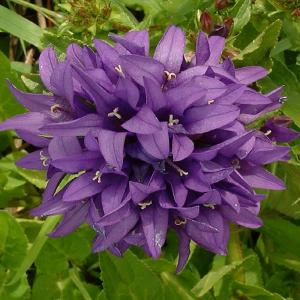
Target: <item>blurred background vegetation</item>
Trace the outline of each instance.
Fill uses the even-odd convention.
[[[176,299],[185,300],[198,299],[213,300],[242,299],[269,300],[300,299],[300,139],[292,144],[292,158],[287,164],[277,163],[268,167],[286,182],[287,190],[268,193],[267,199],[263,202],[261,215],[265,224],[257,232],[233,227],[228,257],[216,256],[193,245],[191,257],[187,266],[179,276],[174,274],[177,256],[177,240],[171,231],[161,259],[152,260],[133,247],[122,259],[116,258],[107,253],[92,254],[90,248],[93,232],[85,226],[65,238],[49,239],[46,234],[53,229],[59,219],[55,216],[44,220],[30,217],[30,209],[38,205],[45,182],[43,173],[15,167],[15,161],[33,149],[12,132],[0,133],[0,300],[7,300],[58,300],[82,299],[113,300]],[[187,55],[193,55],[195,39],[199,30],[216,31],[227,37],[226,48],[223,54],[232,58],[236,66],[261,65],[270,71],[269,76],[256,84],[255,88],[266,92],[278,85],[285,85],[285,93],[288,98],[282,109],[274,114],[285,114],[293,120],[295,130],[300,126],[300,0],[113,0],[107,1],[77,0],[65,1],[37,0],[33,1],[19,0],[6,0],[0,6],[0,121],[24,111],[9,92],[5,80],[10,79],[18,88],[36,93],[42,89],[38,74],[38,57],[41,50],[51,44],[62,58],[67,45],[71,42],[90,45],[95,37],[106,40],[109,32],[121,34],[127,31],[148,28],[150,33],[152,49],[160,38],[166,27],[171,24],[179,25],[185,30],[187,38]],[[260,120],[255,126],[260,126],[264,120]]]

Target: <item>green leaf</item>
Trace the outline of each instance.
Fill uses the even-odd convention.
[[[176,275],[174,275],[168,272],[163,272],[162,271],[161,276],[162,279],[165,284],[164,288],[166,289],[166,299],[174,299],[174,294],[177,298],[175,299],[182,300],[194,300],[196,299],[194,295],[187,289],[181,284]],[[170,295],[170,293],[173,293],[173,296]]]
[[[260,231],[274,242],[277,247],[295,256],[300,257],[300,251],[299,253],[300,245],[300,238],[296,238],[300,236],[300,227],[282,218],[277,217],[273,219],[269,218],[264,218],[264,225],[258,230]]]
[[[249,22],[251,15],[251,0],[239,0],[239,2],[238,0],[233,8],[232,7],[231,14],[229,15],[234,16],[234,25],[233,32],[236,33],[240,32],[245,25]]]
[[[34,170],[30,170],[17,167],[15,164],[15,162],[26,154],[25,152],[13,152],[6,156],[0,160],[0,169],[4,171],[11,172],[12,172],[19,175],[23,178],[37,187],[41,189],[45,188],[46,184],[45,177],[45,173],[41,171]]]
[[[35,260],[48,238],[47,233],[51,232],[54,228],[60,219],[60,216],[52,216],[47,218],[47,219],[42,226],[40,231],[34,242],[31,246],[27,254],[27,255],[18,266],[18,271],[10,282],[9,284],[12,285],[19,281],[23,274],[28,270]]]
[[[0,211],[0,229],[1,227],[0,236],[0,264],[6,268],[12,270],[9,272],[15,271],[19,268],[20,264],[26,256],[27,252],[27,244],[28,242],[26,236],[23,231],[21,227],[11,215],[4,211]]]
[[[270,51],[274,48],[278,38],[282,24],[281,20],[277,20],[271,24],[254,40],[245,48],[241,51],[239,55],[234,58],[234,62],[235,62],[237,66],[257,65],[261,65],[267,68],[271,68],[271,62],[269,56]]]
[[[26,236],[23,231],[21,227],[12,216],[5,211],[0,211],[0,299],[10,300],[15,299],[24,300],[28,298],[29,294],[29,286],[25,274],[22,274],[14,284],[10,286],[7,285],[7,283],[15,273],[16,274],[21,263],[26,256],[27,252],[27,248],[28,242]]]
[[[231,273],[237,269],[245,263],[248,259],[253,258],[253,254],[249,256],[240,261],[236,261],[228,265],[223,266],[217,269],[211,271],[206,275],[193,287],[192,292],[198,297],[200,297],[206,294],[209,290],[213,288],[215,284],[219,282],[223,277]]]
[[[1,5],[0,6],[0,28],[5,31],[6,31],[15,36],[26,41],[31,44],[41,49],[41,39],[43,30],[38,26],[30,21],[24,18],[13,11]]]
[[[20,73],[31,73],[32,69],[32,66],[30,64],[26,64],[21,62],[16,61],[12,61],[11,64],[11,69]]]
[[[120,299],[124,300],[152,299],[161,299],[161,295],[163,294],[163,289],[159,279],[143,261],[138,259],[129,249],[122,258],[115,257],[107,252],[100,253],[100,257],[101,277],[104,283],[103,283],[106,296],[108,300],[116,300]]]
[[[0,95],[1,99],[0,104],[0,122],[16,114],[19,114],[25,112],[25,110],[21,104],[19,104],[11,93],[7,86],[6,81],[8,79],[10,80],[19,87],[23,86],[21,80],[17,77],[17,73],[11,70],[10,62],[4,54],[0,50]],[[1,16],[0,18],[0,24],[1,22]]]
[[[268,205],[272,208],[285,215],[295,219],[300,219],[300,202],[299,198],[300,192],[300,184],[299,186],[300,178],[300,166],[291,164],[286,164],[280,163],[277,168],[276,175],[283,179],[286,187],[286,189],[281,191],[273,191],[269,194],[269,198]]]
[[[276,293],[273,293],[261,287],[243,284],[239,282],[234,282],[234,287],[237,291],[239,295],[245,295],[251,299],[256,300],[285,300],[285,298],[280,295]]]
[[[282,109],[284,113],[291,117],[300,128],[300,103],[299,99],[300,89],[300,85],[298,80],[296,76],[288,67],[277,60],[274,60],[274,63],[271,74],[269,75],[271,79],[275,84],[280,85],[285,85],[284,93],[288,96],[288,101],[284,105]]]

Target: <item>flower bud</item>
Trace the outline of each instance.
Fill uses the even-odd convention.
[[[221,10],[225,8],[229,5],[229,1],[227,0],[216,0],[215,3],[215,8],[219,10]]]
[[[213,27],[213,21],[211,16],[208,11],[203,11],[200,17],[200,20],[201,28],[204,32],[209,33],[212,31]]]

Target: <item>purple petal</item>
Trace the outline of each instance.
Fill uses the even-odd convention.
[[[77,119],[69,121],[49,124],[45,126],[43,126],[42,131],[50,135],[71,136],[84,136],[90,131],[94,129],[98,129],[102,124],[102,120],[98,115],[94,114],[88,114],[78,119]]]
[[[118,177],[110,180],[110,185],[105,188],[104,189],[101,195],[101,199],[103,211],[105,215],[109,214],[119,207],[124,197],[128,182],[126,178],[124,180],[124,178],[120,176]],[[129,201],[127,200],[123,200],[127,202]]]
[[[122,169],[124,154],[124,146],[126,135],[126,133],[120,133],[108,130],[103,129],[99,131],[98,136],[100,150],[106,162],[109,166],[118,169],[116,170],[120,170]]]
[[[147,106],[151,108],[154,112],[158,111],[158,110],[167,106],[167,100],[164,93],[162,91],[160,84],[153,80],[145,77],[144,80],[144,85],[146,96],[146,100]]]
[[[194,149],[194,145],[191,139],[186,136],[182,135],[173,134],[172,145],[172,150],[173,160],[175,161],[179,161],[184,159],[188,157],[192,153]]]
[[[113,102],[117,99],[112,95],[104,90],[101,86],[95,83],[93,77],[92,77],[82,70],[76,66],[73,66],[74,71],[80,76],[80,83],[84,89],[85,92],[91,97],[94,102],[96,106],[96,108],[99,114],[102,114],[106,112],[109,110]]]
[[[74,91],[73,87],[72,68],[70,63],[66,61],[58,64],[53,71],[50,82],[51,82],[52,87],[55,94],[63,97],[66,98],[71,105],[73,104]]]
[[[165,242],[168,224],[168,210],[161,208],[157,205],[152,205],[148,207],[140,212],[144,233],[146,238],[148,247],[152,257],[157,258],[160,256],[161,249]]]
[[[215,65],[219,64],[220,59],[224,48],[225,42],[225,38],[218,36],[212,36],[208,38],[208,40],[210,51],[210,56],[208,60],[207,60],[205,64],[208,65]]]
[[[53,232],[48,235],[52,237],[57,237],[66,235],[72,232],[73,231],[83,223],[86,221],[87,216],[89,208],[89,203],[90,202],[86,201],[83,203],[79,203],[74,206],[74,208],[66,212],[63,219],[55,229]]]
[[[267,76],[268,72],[267,70],[261,67],[257,66],[250,66],[248,67],[243,67],[235,70],[235,75],[236,77],[242,84],[249,85],[254,82]]]
[[[249,90],[245,90],[243,94],[237,99],[236,103],[241,104],[257,105],[262,104],[268,104],[272,103],[271,99],[261,94],[254,90],[248,89]]]
[[[63,172],[56,172],[49,180],[45,189],[43,193],[43,202],[47,202],[48,200],[52,198],[59,184],[65,175]]]
[[[161,130],[161,125],[159,121],[151,109],[146,106],[143,106],[136,115],[124,123],[123,122],[122,127],[130,132],[141,134],[151,134]]]
[[[180,116],[184,113],[185,110],[194,104],[195,105],[202,105],[207,104],[207,98],[206,100],[207,91],[203,87],[192,85],[183,85],[185,86],[181,86],[168,90],[165,94],[166,96],[168,101],[168,105],[173,113]]]
[[[134,203],[138,203],[145,199],[148,196],[153,193],[162,189],[160,187],[151,185],[147,185],[137,182],[130,181],[129,184],[129,189],[131,194],[132,200]]]
[[[256,139],[256,142],[252,150],[247,157],[247,159],[255,164],[267,164],[277,160],[285,160],[286,155],[290,153],[290,147],[280,146],[275,145],[271,143],[272,142],[268,140],[268,141],[260,139]]]
[[[93,248],[93,252],[103,251],[104,250],[123,239],[130,231],[134,227],[138,220],[138,217],[136,213],[133,213],[126,217],[120,222],[109,227],[109,230],[104,234],[98,235],[94,242]]]
[[[208,40],[204,32],[199,32],[199,33],[196,44],[196,64],[198,65],[202,65],[206,63],[210,56],[210,49],[209,45]]]
[[[233,209],[227,205],[223,205],[222,208],[222,212],[223,216],[232,222],[248,228],[258,228],[262,226],[262,221],[253,213],[247,208],[243,207],[242,206],[239,213],[238,213]]]
[[[252,167],[248,166],[247,168],[243,168],[239,171],[243,177],[249,185],[255,188],[259,188],[275,190],[281,190],[285,189],[285,186],[283,182],[278,178],[271,173],[267,171],[263,168],[258,166],[254,166]]]
[[[229,85],[227,90],[221,95],[219,97],[215,98],[216,103],[218,104],[229,105],[234,103],[241,97],[245,90],[245,86],[244,85],[236,84],[232,84],[230,85]]]
[[[109,36],[113,41],[121,45],[122,46],[132,54],[143,55],[145,55],[145,51],[144,47],[139,44],[138,44],[133,41],[128,39],[129,38],[119,36],[115,34],[111,33],[110,32]]]
[[[206,66],[195,66],[197,67],[192,67],[179,73],[177,76],[175,81],[176,85],[177,86],[183,83],[188,81],[197,76],[203,76],[206,72],[208,67]]]
[[[68,159],[68,157],[74,155],[82,153],[82,150],[79,142],[77,138],[75,137],[54,137],[51,141],[49,145],[49,154],[50,156],[53,160],[58,159]]]
[[[86,151],[88,152],[82,152],[84,153],[70,155],[66,157],[57,159],[51,161],[51,164],[58,169],[68,173],[75,173],[79,172],[83,170],[89,170],[94,169],[97,164],[99,164],[99,160],[101,160],[100,152],[94,152]]]
[[[157,133],[146,135],[138,134],[137,136],[138,140],[146,152],[152,156],[158,159],[164,159],[168,157],[169,153],[169,141],[168,126],[166,122],[162,122],[164,123],[161,123],[161,130],[156,132]]]
[[[125,201],[119,206],[112,211],[102,217],[97,221],[96,226],[102,227],[104,226],[113,225],[119,222],[130,215],[132,213],[132,209],[129,202]]]
[[[149,37],[148,30],[144,29],[146,30],[136,31],[133,30],[128,32],[120,39],[126,40],[126,42],[121,43],[117,43],[114,48],[122,55],[128,54],[131,52],[129,48],[123,43],[129,42],[133,43],[143,49],[141,53],[136,53],[132,52],[132,54],[139,54],[147,56],[149,55]]]
[[[102,183],[98,183],[98,181],[93,179],[96,173],[92,172],[87,172],[74,179],[70,184],[63,196],[63,201],[68,202],[70,202],[82,200],[95,195],[99,193],[103,190],[104,186],[104,184]]]
[[[43,94],[38,94],[26,93],[17,89],[15,86],[8,81],[8,85],[10,90],[17,100],[25,107],[29,110],[34,112],[47,111],[51,112],[50,111],[51,106],[53,105],[56,98],[53,96],[51,96]]]
[[[114,95],[123,100],[129,103],[132,108],[135,109],[137,108],[140,96],[140,95],[139,91],[137,87],[132,81],[125,78],[120,77],[117,84],[116,88],[114,92]]]
[[[200,161],[205,161],[213,159],[217,154],[218,152],[222,150],[222,155],[229,157],[231,157],[235,154],[237,149],[241,147],[244,144],[253,136],[253,131],[248,131],[250,132],[246,132],[241,135],[235,136],[229,139],[228,139],[221,143],[215,145],[193,153],[192,157]]]
[[[93,41],[97,52],[99,55],[103,64],[104,69],[108,74],[108,75],[112,80],[116,80],[118,77],[118,75],[115,69],[119,64],[120,66],[120,61],[118,52],[112,47],[106,43],[100,40],[96,39]]]
[[[185,113],[184,117],[185,117],[184,127],[192,134],[198,134],[207,132],[221,127],[235,120],[239,115],[239,109],[235,106],[230,105],[226,106],[222,105],[214,104],[200,107],[196,107],[192,109],[188,109]]]
[[[49,138],[45,138],[35,134],[33,134],[27,131],[18,129],[20,130],[16,130],[16,132],[20,138],[21,138],[26,142],[34,146],[41,148],[47,147],[50,141],[50,139]]]
[[[79,45],[75,43],[71,43],[67,48],[66,52],[67,54],[66,58],[70,61],[73,63],[71,64],[76,64],[77,66],[84,67],[84,65],[82,57],[82,49]]]
[[[45,86],[49,91],[54,91],[54,89],[50,81],[52,75],[58,64],[58,61],[55,53],[53,48],[45,48],[41,53],[39,59],[39,71],[41,79]]]
[[[143,86],[144,81],[144,77],[149,78],[161,84],[164,79],[164,66],[160,63],[149,57],[140,56],[136,55],[125,55],[120,58],[121,60],[121,66],[123,70],[127,74],[135,81],[139,84]]]
[[[167,179],[171,186],[173,196],[175,201],[177,205],[181,207],[182,206],[185,204],[187,197],[188,191],[185,187],[181,180],[177,174],[170,174],[168,178]]]
[[[48,163],[46,164],[45,165],[41,159],[41,150],[36,150],[38,151],[35,151],[18,160],[16,163],[17,166],[20,167],[28,169],[39,170],[43,170],[47,169],[48,165]],[[45,149],[42,151],[46,153],[46,150]]]
[[[171,72],[178,73],[182,64],[185,46],[185,36],[182,30],[175,26],[170,26],[165,32],[163,36],[155,49],[154,58],[165,66],[165,71]]]
[[[226,248],[228,240],[229,235],[228,234],[228,225],[220,213],[215,210],[210,209],[206,209],[201,216],[201,221],[210,225],[218,230],[218,232],[204,232],[197,227],[197,223],[193,222],[187,222],[186,227],[186,231],[189,236],[198,244],[211,251],[220,255],[226,255]]]
[[[30,113],[20,114],[22,115],[17,115],[1,123],[0,124],[0,131],[11,130],[24,130],[32,134],[38,134],[42,131],[39,129],[51,121],[46,114],[38,112],[28,112]]]

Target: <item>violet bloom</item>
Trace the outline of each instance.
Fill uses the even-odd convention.
[[[256,194],[254,188],[284,190],[284,183],[265,169],[264,165],[280,160],[288,160],[289,147],[275,145],[269,137],[266,131],[248,130],[245,126],[268,112],[279,108],[282,101],[281,88],[264,95],[248,86],[267,75],[267,71],[260,67],[245,67],[236,69],[229,58],[220,61],[225,39],[219,36],[208,37],[203,33],[199,33],[195,57],[188,61],[184,59],[185,35],[179,27],[169,26],[156,48],[152,58],[149,54],[148,31],[132,31],[122,36],[110,35],[116,45],[112,46],[100,40],[94,40],[96,52],[89,48],[70,44],[65,61],[58,61],[53,50],[48,48],[42,52],[39,62],[41,79],[50,94],[33,94],[22,92],[11,86],[11,91],[30,112],[14,117],[0,124],[0,130],[15,129],[24,140],[38,148],[17,163],[22,167],[47,170],[48,182],[41,205],[33,210],[34,215],[63,215],[63,219],[50,236],[60,236],[68,234],[83,223],[88,223],[96,232],[93,251],[109,250],[116,255],[121,255],[131,245],[141,246],[153,258],[159,258],[169,229],[173,228],[179,236],[179,255],[177,272],[183,268],[189,256],[189,245],[191,240],[208,250],[226,256],[230,222],[251,228],[258,228],[262,223],[258,217],[260,202],[265,196]],[[59,183],[70,174],[74,178],[58,190]]]

